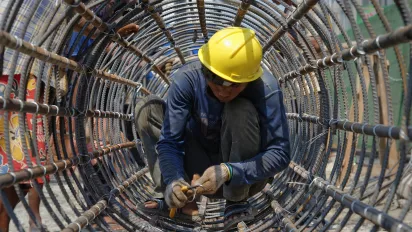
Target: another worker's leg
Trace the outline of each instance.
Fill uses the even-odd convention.
[[[149,95],[138,102],[135,108],[135,126],[142,142],[146,156],[149,168],[150,173],[155,185],[155,189],[156,193],[155,198],[162,198],[165,187],[160,170],[159,164],[158,155],[155,149],[156,144],[159,139],[162,125],[164,118],[165,106],[166,108],[165,102],[160,97],[153,95]]]
[[[2,199],[0,199],[0,232],[5,232],[9,231],[9,228],[10,218],[3,203]],[[13,210],[19,201],[19,199],[15,190],[14,186],[12,186],[4,189],[3,190],[5,193],[7,197],[7,199],[12,208]]]
[[[28,193],[28,197],[30,209],[32,210],[36,219],[40,224],[42,223],[41,219],[40,210],[40,198],[35,188],[31,187]],[[37,227],[34,221],[30,218],[29,223],[31,229]]]
[[[260,149],[260,132],[258,112],[249,100],[242,98],[238,98],[225,105],[222,116],[221,143],[221,151],[223,162],[240,162],[252,158],[258,154]],[[232,187],[223,184],[223,195],[225,199],[232,201],[242,201],[262,190],[268,181],[263,181],[255,184]]]

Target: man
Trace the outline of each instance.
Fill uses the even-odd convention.
[[[138,102],[135,111],[135,123],[144,146],[151,175],[155,184],[155,189],[158,193],[157,198],[146,202],[144,210],[159,213],[166,212],[163,202],[163,197],[170,208],[181,208],[184,214],[196,214],[197,210],[193,204],[187,204],[190,199],[180,188],[188,185],[189,177],[202,176],[191,180],[193,185],[203,185],[197,188],[197,194],[203,194],[212,197],[222,197],[226,198],[225,227],[229,227],[240,221],[253,219],[254,214],[246,199],[262,190],[270,178],[287,167],[290,161],[289,152],[289,135],[282,93],[274,76],[261,67],[262,49],[253,30],[237,27],[229,27],[216,32],[206,44],[202,46],[198,53],[199,59],[186,64],[173,75],[166,103],[161,99],[152,95]]]

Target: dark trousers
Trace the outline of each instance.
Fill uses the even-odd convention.
[[[195,137],[187,130],[185,134],[185,145],[184,168],[187,176],[185,180],[189,183],[194,174],[202,175],[205,170],[210,166],[217,165],[223,162],[239,162],[247,160],[258,154],[260,149],[260,133],[258,113],[253,105],[250,101],[243,98],[237,98],[232,101],[225,104],[222,115],[221,138],[220,152],[215,154],[207,152]],[[158,157],[155,146],[160,136],[161,127],[164,119],[165,107],[165,102],[160,98],[154,95],[150,95],[137,103],[135,110],[135,122],[137,130],[143,144],[151,176],[155,184],[156,197],[161,197],[165,187],[160,170]],[[231,187],[224,184],[215,195],[208,197],[223,198],[232,201],[241,201],[257,193],[265,187],[267,180],[250,185],[246,185]]]

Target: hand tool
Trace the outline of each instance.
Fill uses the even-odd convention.
[[[185,193],[189,190],[196,189],[198,187],[202,187],[202,185],[195,185],[193,186],[185,186],[181,187],[181,191],[184,193]],[[174,218],[177,208],[171,208],[169,215],[170,218]]]

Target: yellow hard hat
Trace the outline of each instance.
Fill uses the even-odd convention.
[[[250,82],[257,79],[262,75],[263,71],[260,64],[262,59],[262,49],[261,45],[257,39],[253,30],[239,27],[228,27],[216,32],[210,39],[207,44],[203,45],[199,50],[198,55],[201,63],[218,76],[228,81],[236,83],[243,83]]]

